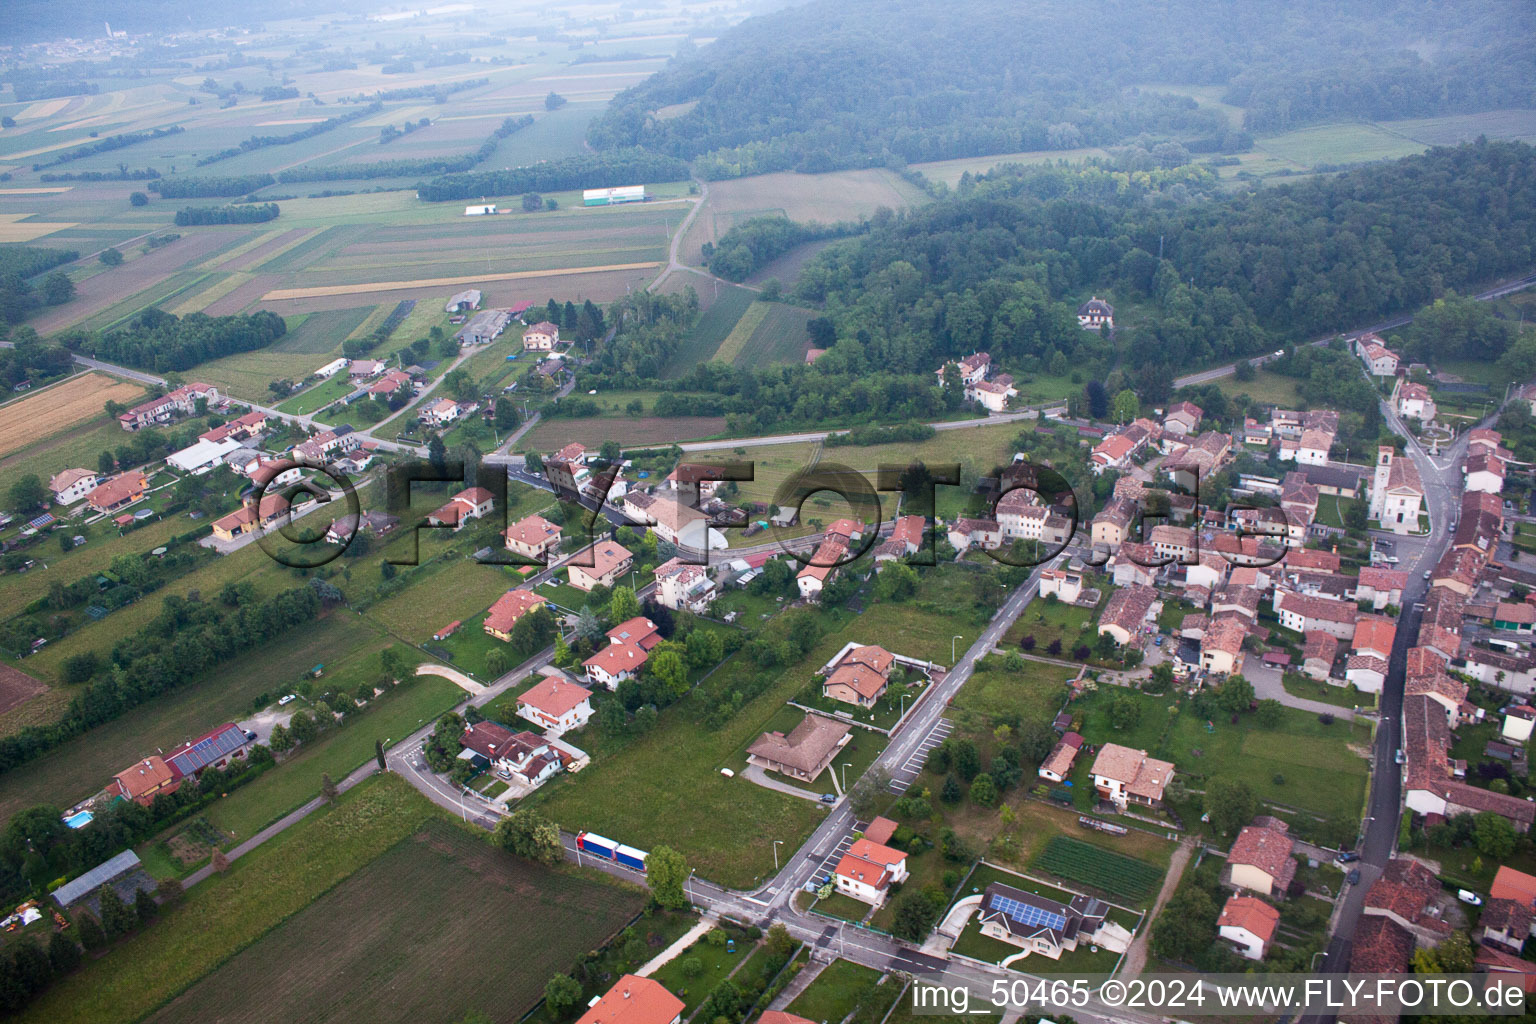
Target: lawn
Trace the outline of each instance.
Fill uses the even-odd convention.
[[[1047,657],[1066,657],[1078,644],[1092,645],[1098,638],[1092,627],[1097,610],[1061,602],[1037,601],[1030,605],[1004,636],[1003,645],[1020,648],[1025,637],[1034,636],[1035,644],[1029,653]],[[1060,654],[1052,654],[1049,650],[1051,643],[1060,640]],[[1112,587],[1102,585],[1102,603],[1107,601]]]
[[[801,363],[810,344],[806,326],[816,313],[812,311],[782,303],[753,302],[712,358],[740,366],[762,366],[778,363]]]
[[[1375,708],[1379,694],[1359,692],[1353,685],[1337,686],[1294,672],[1286,672],[1283,676],[1283,685],[1286,692],[1291,695],[1325,702],[1343,708]]]
[[[1422,153],[1427,146],[1370,123],[1313,126],[1274,136],[1257,139],[1254,144],[1256,149],[1308,169],[1320,164],[1342,164],[1387,159]]]
[[[1230,397],[1245,394],[1259,402],[1287,409],[1300,409],[1306,406],[1298,391],[1295,379],[1259,368],[1252,379],[1240,382],[1234,373],[1217,378],[1215,382],[1219,390]]]
[[[727,952],[725,942],[716,945],[708,941],[710,932],[697,941],[672,960],[657,969],[652,977],[685,1003],[684,1017],[692,1014],[714,989],[751,954],[753,946],[739,947],[733,952]],[[690,974],[689,961],[698,961],[699,972]]]
[[[813,982],[786,1007],[789,1013],[817,1022],[840,1022],[853,1011],[863,990],[880,980],[881,972],[846,960],[838,959],[829,964]]]
[[[1064,952],[1058,960],[1033,954],[1011,964],[1010,969],[1022,973],[1036,975],[1070,975],[1109,974],[1113,972],[1120,958],[1120,954],[1104,949],[1097,949],[1082,941],[1076,950]],[[991,964],[996,964],[1022,951],[1019,947],[982,935],[980,925],[972,918],[952,948],[954,952]]]
[[[457,1019],[476,1011],[516,1017],[534,1007],[550,974],[567,972],[585,953],[606,943],[644,903],[640,891],[599,873],[540,866],[496,850],[482,834],[443,820],[433,820],[196,983],[149,1019],[165,1022],[215,1017],[231,1023],[313,1019],[341,1022],[369,1022],[388,1019]],[[483,957],[465,954],[473,949],[498,949],[504,956],[498,970],[488,971]],[[285,965],[277,984],[271,967]]]
[[[465,630],[480,631],[483,615],[492,603],[508,590],[515,588],[522,579],[512,567],[478,563],[474,559],[444,554],[424,565],[404,570],[406,585],[368,608],[366,614],[394,634],[416,644],[428,642],[433,634],[455,619],[461,621]]]
[[[401,778],[385,776],[366,782],[343,796],[334,807],[324,809],[233,863],[228,873],[189,890],[183,904],[164,913],[161,920],[59,983],[14,1019],[44,1024],[111,1024],[138,1020],[209,973],[290,916],[301,910],[423,826],[439,813]],[[255,1020],[271,1020],[269,999],[274,996],[270,962],[263,962],[263,997],[245,1003]],[[284,977],[293,978],[292,966],[315,960],[316,946],[295,957]],[[412,925],[418,930],[449,918],[418,914]],[[485,888],[464,888],[479,901],[489,898]],[[389,932],[386,940],[397,949],[410,949]],[[335,918],[349,928],[356,930],[355,919]],[[354,976],[371,985],[371,975],[364,971]]]
[[[375,757],[375,741],[400,740],[463,701],[468,695],[457,685],[441,677],[411,677],[394,690],[374,700],[340,728],[329,732],[290,753],[280,764],[208,809],[205,817],[233,842],[240,842],[320,793],[322,774],[338,780]]]
[[[132,710],[22,766],[0,775],[0,816],[8,817],[24,807],[44,802],[63,807],[88,796],[107,784],[115,773],[158,748],[168,749],[226,721],[237,720],[251,711],[251,701],[260,694],[277,694],[317,663],[339,663],[358,652],[374,652],[384,645],[381,631],[345,610],[336,610],[305,631],[298,631],[260,652],[213,671],[202,680]]]
[[[1077,674],[1074,668],[1047,664],[1027,659],[1018,672],[1006,670],[1000,657],[990,656],[978,663],[977,669],[953,699],[952,704],[957,716],[963,718],[972,713],[987,724],[1017,716],[1025,721],[1049,722],[1059,710],[1065,698],[1065,686]]]
[[[1357,504],[1364,503],[1365,499],[1351,499],[1333,495],[1319,495],[1316,521],[1324,525],[1342,529],[1346,528],[1349,512]]]

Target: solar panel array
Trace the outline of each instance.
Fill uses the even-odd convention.
[[[244,745],[246,741],[243,732],[237,727],[221,730],[214,735],[202,739],[187,750],[173,756],[171,760],[185,775],[202,769]]]
[[[1065,915],[994,893],[990,898],[990,905],[992,909],[1002,912],[1014,920],[1023,924],[1043,926],[1058,931],[1064,930],[1068,921]]]

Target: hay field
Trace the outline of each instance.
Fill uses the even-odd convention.
[[[0,214],[0,243],[9,243],[28,242],[52,233],[78,227],[78,222],[25,221],[21,219],[32,215],[30,213]]]
[[[780,303],[754,302],[716,352],[713,359],[741,366],[764,366],[776,363],[797,363],[803,360],[810,343],[806,325],[816,314],[812,311]]]
[[[715,241],[735,224],[759,215],[780,214],[796,221],[831,223],[856,220],[871,215],[881,206],[899,210],[926,201],[922,192],[886,169],[868,169],[809,175],[784,171],[710,183],[707,201],[693,222],[681,248],[682,259],[696,265],[702,264],[701,244]]]
[[[101,373],[91,372],[78,375],[31,395],[0,407],[0,455],[8,455],[47,435],[62,432],[75,425],[101,415],[103,404],[109,400],[131,405],[145,394],[143,387]]]
[[[656,269],[661,263],[654,261],[588,267],[525,271],[441,278],[397,281],[367,282],[353,284],[274,289],[262,297],[264,301],[342,296],[423,289],[444,289],[485,282],[508,281],[569,276],[592,273]]]

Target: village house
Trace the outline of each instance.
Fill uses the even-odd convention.
[[[265,431],[268,421],[266,414],[258,411],[250,411],[198,435],[200,440],[212,442],[219,442],[229,439],[245,441]]]
[[[517,698],[517,715],[540,727],[558,734],[584,727],[593,712],[590,702],[591,690],[554,675],[548,675]]]
[[[1395,620],[1373,615],[1361,615],[1357,620],[1352,640],[1352,653],[1373,655],[1384,660],[1389,659],[1395,638]]]
[[[1528,601],[1520,602],[1497,602],[1491,621],[1492,628],[1496,631],[1521,636],[1529,636],[1536,625],[1536,605]]]
[[[599,586],[612,587],[633,566],[634,558],[632,552],[613,541],[603,540],[596,542],[584,551],[577,554],[567,563],[570,586],[588,593]],[[581,564],[590,561],[590,565]]]
[[[220,392],[215,386],[199,382],[178,387],[159,398],[152,399],[131,408],[118,416],[119,425],[125,430],[136,431],[145,427],[163,425],[171,422],[178,417],[189,416],[197,412],[199,402],[205,409],[215,407],[220,401]]]
[[[1303,673],[1311,678],[1321,681],[1326,681],[1332,673],[1332,667],[1337,654],[1339,640],[1331,634],[1323,631],[1310,631],[1305,634],[1303,650]]]
[[[815,601],[837,570],[840,562],[847,553],[846,543],[841,536],[827,536],[820,543],[809,561],[796,575],[796,583],[802,599]]]
[[[1536,919],[1531,908],[1516,900],[1505,898],[1490,898],[1484,905],[1478,919],[1478,939],[1481,944],[1493,946],[1518,956],[1521,952],[1525,942],[1532,934],[1532,926]]]
[[[976,352],[963,358],[942,364],[936,372],[940,386],[944,383],[945,370],[951,365],[957,366],[959,383],[966,388],[985,379],[991,367],[991,356],[985,352]]]
[[[873,558],[877,564],[900,559],[916,553],[921,547],[926,527],[926,521],[923,516],[909,515],[897,518],[888,538],[874,549]]]
[[[655,569],[655,598],[658,604],[674,610],[685,610],[698,614],[704,614],[716,596],[716,585],[708,576],[704,566],[686,564],[674,557]]]
[[[964,394],[966,400],[974,402],[993,413],[1000,413],[1007,410],[1010,400],[1018,396],[1019,392],[1015,386],[1013,377],[1008,374],[999,374],[995,377],[966,386]]]
[[[1388,660],[1369,654],[1351,654],[1345,660],[1345,682],[1363,693],[1379,693],[1383,688],[1388,669]]]
[[[1089,466],[1094,475],[1100,475],[1108,469],[1123,470],[1128,467],[1137,447],[1133,440],[1121,432],[1106,437],[1093,447],[1089,459]]]
[[[452,528],[456,532],[471,520],[482,518],[494,510],[494,496],[488,489],[476,486],[463,490],[453,496],[450,500],[427,517],[428,523],[435,526]]]
[[[440,398],[428,404],[420,415],[420,419],[429,426],[440,427],[448,425],[456,421],[461,417],[462,409],[459,403],[449,398]]]
[[[1091,769],[1095,788],[1102,799],[1108,800],[1123,810],[1132,803],[1150,807],[1160,807],[1165,788],[1174,775],[1174,765],[1148,756],[1145,751],[1107,742],[1100,749]]]
[[[1464,484],[1464,491],[1497,494],[1502,492],[1506,476],[1506,462],[1498,456],[1485,451],[1479,451],[1468,456],[1463,464]]]
[[[383,361],[367,359],[352,360],[348,368],[349,378],[355,382],[360,382],[365,379],[376,376],[386,369],[387,364]]]
[[[100,482],[88,494],[86,500],[92,510],[99,513],[106,513],[115,511],[141,499],[145,494],[148,484],[147,478],[142,472],[128,471]]]
[[[1124,646],[1138,639],[1144,623],[1156,615],[1162,603],[1158,600],[1156,591],[1149,587],[1133,585],[1116,590],[1105,607],[1100,619],[1097,631],[1098,635],[1109,635],[1119,644]]]
[[[208,769],[221,770],[245,756],[254,741],[235,723],[225,723],[212,730],[173,748],[164,755],[164,760],[177,779],[200,777]]]
[[[55,503],[62,505],[71,505],[87,497],[99,484],[100,478],[96,472],[81,468],[70,468],[55,474],[50,478],[48,487]]]
[[[262,496],[258,504],[253,498],[245,500],[241,508],[214,521],[211,528],[214,536],[223,541],[231,541],[245,533],[258,532],[274,522],[287,516],[290,509],[290,500],[281,494],[269,493]]]
[[[777,731],[764,733],[748,748],[747,759],[750,764],[810,783],[827,770],[836,755],[851,739],[852,726],[823,715],[807,713],[804,719],[787,735]]]
[[[951,546],[959,553],[963,553],[974,547],[985,550],[993,550],[1001,547],[1003,538],[1001,525],[996,520],[962,517],[958,517],[948,529],[947,538]]]
[[[1161,560],[1151,545],[1128,542],[1120,547],[1106,564],[1115,585],[1121,588],[1137,585],[1150,588],[1156,583]]]
[[[331,459],[351,451],[361,446],[362,440],[346,425],[332,430],[328,429],[317,433],[294,447],[291,455],[297,461],[312,465],[323,465]]]
[[[1367,333],[1355,341],[1356,352],[1372,376],[1390,377],[1396,375],[1401,357],[1395,352],[1385,347],[1382,339],[1373,333]]]
[[[672,491],[657,496],[648,509],[656,536],[665,542],[702,551],[710,541],[709,516],[682,500],[682,491]]]
[[[575,1024],[679,1024],[685,1004],[657,981],[626,973],[600,998],[591,1003]]]
[[[1370,602],[1374,611],[1381,611],[1389,606],[1398,607],[1402,601],[1402,592],[1408,581],[1407,571],[1394,570],[1372,566],[1365,566],[1360,569],[1356,586],[1355,595],[1357,600]]]
[[[540,321],[527,328],[522,339],[522,343],[524,351],[552,351],[560,339],[558,326],[548,321]]]
[[[562,763],[559,753],[543,738],[529,731],[514,732],[499,724],[485,719],[468,727],[460,737],[463,748],[487,760],[499,777],[515,780],[526,786],[537,786],[559,771]]]
[[[1198,488],[1200,481],[1211,477],[1231,460],[1231,438],[1226,433],[1208,431],[1198,435],[1186,444],[1173,446],[1160,468],[1176,486],[1192,492]]]
[[[1469,645],[1462,648],[1460,656],[1456,663],[1457,670],[1487,685],[1496,687],[1511,693],[1529,696],[1536,692],[1536,652],[1527,649],[1517,654],[1485,647]]]
[[[1200,546],[1198,536],[1195,529],[1162,524],[1152,528],[1147,537],[1157,561],[1185,564],[1196,561]]]
[[[830,699],[870,709],[884,693],[888,685],[895,658],[893,654],[881,647],[872,645],[858,645],[845,650],[839,658],[826,667],[822,688],[823,695]]]
[[[1326,632],[1341,640],[1353,640],[1359,610],[1354,603],[1324,597],[1299,593],[1288,589],[1276,588],[1272,604],[1283,627],[1302,634],[1314,631]]]
[[[1228,675],[1241,672],[1244,658],[1242,645],[1247,635],[1247,629],[1241,618],[1235,615],[1228,614],[1212,619],[1200,642],[1200,668],[1211,675]]]
[[[1279,912],[1273,907],[1254,897],[1235,895],[1228,898],[1217,920],[1219,938],[1232,943],[1238,955],[1251,960],[1261,960],[1266,956],[1278,926]]]
[[[1456,929],[1441,917],[1440,901],[1443,889],[1434,872],[1417,860],[1396,856],[1388,862],[1381,875],[1367,890],[1362,915],[1385,917],[1414,936],[1419,943],[1431,946],[1437,945]]]
[[[1021,948],[1029,955],[1039,954],[1054,960],[1086,944],[1121,953],[1127,948],[1132,938],[1128,930],[1108,920],[1109,906],[1098,899],[1081,895],[1074,896],[1067,904],[997,882],[991,882],[984,891],[975,914],[983,935]]]
[[[1132,521],[1138,510],[1133,499],[1115,497],[1105,504],[1091,524],[1091,540],[1094,545],[1113,551],[1126,542]]]
[[[532,610],[547,603],[547,599],[531,590],[519,588],[505,592],[489,609],[483,625],[484,631],[499,640],[506,642],[510,641],[512,631],[519,619]]]
[[[158,795],[173,793],[179,787],[180,779],[160,755],[152,755],[114,776],[114,791],[123,799],[133,801],[148,807]]]
[[[1436,406],[1427,387],[1423,384],[1405,381],[1398,387],[1397,402],[1397,411],[1401,417],[1417,419],[1425,423],[1433,422],[1436,415]]]
[[[1083,589],[1083,574],[1072,570],[1046,569],[1040,572],[1039,594],[1043,598],[1054,595],[1063,602],[1072,603],[1078,601]]]
[[[1536,806],[1518,797],[1475,787],[1457,776],[1465,771],[1450,759],[1451,735],[1443,706],[1423,694],[1406,694],[1403,700],[1403,747],[1406,759],[1403,788],[1405,806],[1420,814],[1437,814],[1447,817],[1465,813],[1494,812],[1510,821],[1518,832],[1528,832],[1536,815]]]
[[[562,529],[534,513],[518,521],[504,531],[506,549],[522,557],[541,564],[546,564],[551,556],[557,553],[562,537]]]
[[[1415,936],[1386,916],[1372,915],[1363,917],[1356,928],[1351,948],[1348,970],[1352,973],[1365,974],[1395,974],[1407,972],[1415,947]],[[1388,1024],[1393,1018],[1384,1016],[1364,1017],[1353,1016],[1362,1024]]]
[[[648,659],[648,652],[636,643],[614,641],[584,661],[583,666],[587,679],[610,690],[616,690],[619,682],[635,678]]]
[[[1069,775],[1083,744],[1083,739],[1078,733],[1068,731],[1059,740],[1037,770],[1038,777],[1056,783],[1063,782]]]
[[[1086,329],[1113,328],[1113,307],[1105,301],[1094,296],[1078,308],[1077,317],[1080,327]]]
[[[1276,898],[1284,898],[1294,878],[1298,863],[1293,857],[1295,842],[1289,835],[1287,822],[1274,817],[1260,816],[1240,831],[1227,856],[1227,880],[1233,887]]]
[[[651,511],[658,501],[657,497],[647,491],[632,489],[626,492],[620,510],[628,519],[637,524],[647,526],[654,524],[656,520]]]
[[[1203,417],[1203,409],[1187,401],[1181,401],[1170,406],[1164,413],[1162,427],[1165,432],[1181,437],[1196,433]]]
[[[392,369],[388,371],[378,380],[368,387],[367,392],[370,396],[379,397],[386,397],[394,394],[402,389],[410,390],[412,385],[412,377],[404,371]]]
[[[834,873],[836,891],[877,907],[883,904],[891,886],[898,885],[907,879],[906,853],[874,842],[867,838],[860,838],[854,841],[839,861]]]

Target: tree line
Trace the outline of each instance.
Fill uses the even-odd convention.
[[[436,202],[478,198],[483,195],[500,195],[623,186],[642,182],[668,182],[688,178],[688,165],[682,160],[637,149],[623,149],[597,154],[583,154],[517,168],[445,175],[417,184],[417,193],[422,200]]]
[[[181,177],[156,181],[149,186],[150,190],[159,193],[162,198],[198,198],[240,196],[248,195],[275,183],[276,179],[271,174],[259,173],[233,176]]]
[[[782,216],[753,217],[732,227],[715,243],[704,243],[703,254],[706,265],[711,272],[728,280],[740,282],[772,260],[804,242],[854,233],[859,227],[851,224],[828,225],[799,223]]]
[[[64,271],[52,269],[78,259],[80,255],[76,251],[27,246],[0,246],[0,323],[19,324],[38,304],[57,305],[67,301],[74,296],[74,283]],[[31,279],[51,270],[34,288]]]
[[[283,317],[269,311],[213,317],[199,312],[180,317],[152,307],[138,314],[124,326],[102,334],[77,332],[65,336],[64,341],[71,348],[102,360],[159,372],[182,371],[214,358],[265,347],[287,333]]]
[[[162,612],[145,627],[114,644],[109,667],[72,699],[60,719],[48,725],[27,727],[0,740],[0,773],[13,769],[82,734],[191,681],[234,656],[274,640],[296,626],[314,621],[322,606],[316,589],[305,585],[229,609],[173,595],[165,597]]]
[[[160,172],[154,168],[130,169],[120,163],[117,170],[108,172],[89,171],[44,173],[40,175],[40,180],[45,183],[74,181],[93,182],[122,180],[127,181],[155,180],[161,177]]]
[[[382,110],[382,103],[375,102],[365,107],[343,113],[296,131],[283,135],[252,136],[244,140],[237,146],[224,149],[198,160],[198,166],[204,166],[248,152],[263,148],[294,143],[331,131],[348,123],[377,113]]]
[[[186,130],[180,125],[173,125],[166,128],[157,128],[140,132],[118,134],[68,150],[54,157],[51,161],[33,164],[34,171],[54,166],[143,142],[156,140],[175,135]]]
[[[190,226],[263,223],[278,218],[281,208],[275,203],[257,204],[238,204],[213,207],[187,207],[177,211],[173,222],[178,226]]]

